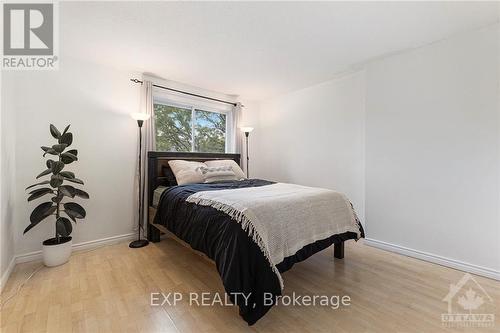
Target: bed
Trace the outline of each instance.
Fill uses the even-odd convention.
[[[274,198],[287,191],[295,193],[297,188],[302,192],[322,190],[311,188],[302,188],[297,185],[276,183],[271,181],[256,179],[178,185],[168,161],[179,160],[203,162],[218,160],[232,160],[240,164],[240,154],[167,152],[148,152],[148,239],[152,242],[159,242],[161,234],[165,234],[184,245],[202,254],[206,258],[214,262],[230,300],[239,307],[239,314],[249,325],[253,325],[273,306],[273,302],[269,303],[269,299],[275,300],[282,292],[285,284],[280,274],[290,269],[293,265],[334,244],[334,257],[338,259],[344,258],[344,242],[351,239],[356,240],[365,234],[349,201],[349,209],[341,209],[343,214],[352,210],[353,225],[334,233],[328,229],[321,237],[309,238],[303,243],[294,241],[290,243],[287,235],[303,234],[313,227],[301,222],[298,230],[294,230],[287,234],[287,223],[268,223],[264,217],[289,211],[293,213],[286,218],[291,220],[302,211],[307,211],[311,200],[307,201],[300,212],[293,212],[294,206],[300,207],[300,201],[288,207],[285,200],[276,200],[282,207],[264,209],[261,197]],[[239,210],[235,208],[247,196],[253,196],[254,208]],[[267,225],[280,225],[278,229],[267,235]],[[329,196],[333,191],[325,190]],[[280,238],[284,238],[283,244],[279,242]]]

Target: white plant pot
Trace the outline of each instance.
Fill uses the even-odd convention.
[[[44,241],[42,245],[42,250],[43,262],[45,266],[50,267],[58,266],[63,264],[67,262],[71,256],[72,248],[72,237],[62,237],[62,243],[56,244],[54,238]]]

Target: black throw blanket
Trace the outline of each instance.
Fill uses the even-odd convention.
[[[194,184],[171,187],[163,192],[153,223],[162,225],[193,248],[203,253],[213,260],[221,277],[225,290],[232,302],[238,306],[242,317],[250,326],[261,318],[273,306],[263,304],[266,293],[275,297],[281,295],[280,283],[260,249],[236,221],[232,220],[228,215],[211,207],[198,205],[185,201],[188,197],[196,192],[265,186],[275,183],[269,181],[257,179],[247,179],[249,180],[221,182],[208,184]],[[291,268],[294,264],[303,260],[335,243],[350,239],[356,239],[357,235],[351,231],[324,239],[305,246],[294,255],[286,258],[276,267],[282,273]],[[233,297],[238,294],[244,294],[248,298],[248,302],[242,297]]]

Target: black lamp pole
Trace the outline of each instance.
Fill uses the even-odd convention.
[[[138,240],[132,241],[129,245],[130,248],[140,248],[148,245],[150,243],[145,239],[141,239],[140,233],[141,229],[142,211],[142,196],[143,192],[142,183],[142,172],[141,168],[142,160],[142,132],[143,120],[137,120],[139,131],[139,192],[138,225]]]
[[[249,178],[249,155],[248,144],[249,132],[246,131],[245,133],[246,141],[246,168],[247,178]]]

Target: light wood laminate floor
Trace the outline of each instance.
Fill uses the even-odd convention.
[[[129,249],[126,242],[86,252],[75,252],[68,264],[54,268],[42,268],[1,311],[0,332],[247,332],[453,332],[500,332],[500,282],[480,277],[474,277],[493,299],[493,304],[489,305],[496,317],[495,328],[443,328],[440,315],[447,312],[447,305],[442,300],[449,291],[449,286],[462,278],[463,272],[376,249],[351,241],[346,243],[346,255],[343,260],[333,259],[333,248],[329,248],[298,264],[284,274],[285,294],[332,295],[350,295],[352,305],[336,310],[326,307],[293,307],[277,306],[251,328],[239,317],[236,307],[196,307],[183,302],[175,306],[150,306],[150,292],[224,292],[214,265],[170,239],[165,239],[141,249]],[[2,294],[2,303],[32,271],[41,265],[39,262],[17,265]]]

